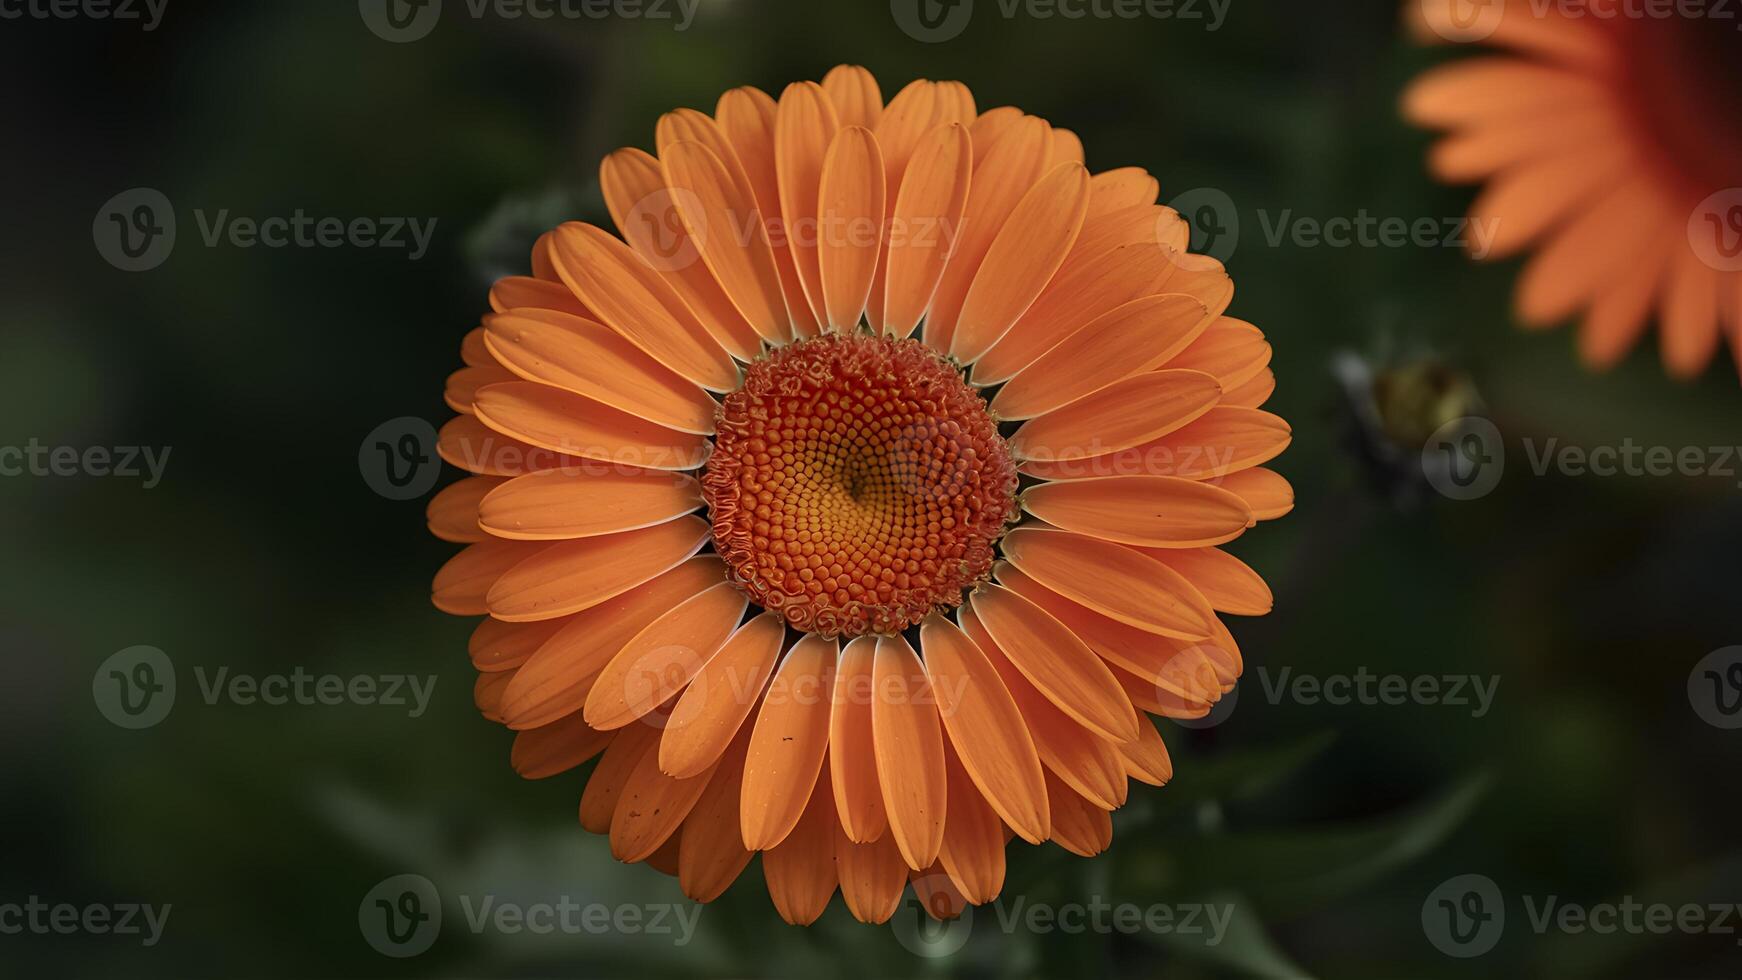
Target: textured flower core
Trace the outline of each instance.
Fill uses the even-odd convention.
[[[952,365],[917,340],[830,334],[775,350],[749,367],[742,387],[725,398],[718,414],[716,447],[702,480],[718,550],[734,580],[756,603],[780,613],[792,627],[829,636],[895,633],[919,623],[933,609],[959,606],[965,589],[987,578],[995,544],[1015,515],[1016,466],[982,400]]]

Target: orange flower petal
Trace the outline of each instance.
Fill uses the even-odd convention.
[[[938,350],[951,350],[952,337],[961,308],[990,248],[1018,203],[1044,174],[1049,144],[1049,131],[1045,122],[1034,117],[1025,117],[1010,128],[977,165],[970,184],[955,250],[945,267],[925,323],[925,343]]]
[[[1049,166],[1067,162],[1080,165],[1084,163],[1085,157],[1084,147],[1079,137],[1072,131],[1054,126],[1052,130],[1049,158]]]
[[[929,867],[936,859],[942,839],[947,791],[941,723],[922,663],[903,637],[878,637],[874,663],[872,715],[877,771],[891,833],[910,869]]]
[[[1009,440],[1010,452],[1021,461],[1084,460],[1130,448],[1177,430],[1214,408],[1223,391],[1214,378],[1201,372],[1186,370],[1166,370],[1137,375],[1109,385],[1070,404],[1027,421]]]
[[[512,623],[486,618],[478,624],[468,642],[468,654],[475,668],[484,672],[515,670],[524,664],[540,646],[563,628],[569,621],[565,618],[529,623]]]
[[[956,752],[946,742],[946,767],[948,779],[948,808],[939,862],[969,903],[982,904],[995,898],[1003,886],[1005,877],[1005,832],[998,815],[971,778]],[[1045,791],[1045,775],[1039,771],[1037,762],[1035,778],[1039,812],[1036,825],[1046,829],[1040,840],[1052,834]]]
[[[1173,768],[1169,754],[1155,725],[1146,719],[1140,727],[1140,737],[1136,740],[1121,745],[1117,748],[1125,764],[1126,772],[1130,777],[1154,786],[1163,786],[1173,778]]]
[[[1270,520],[1283,516],[1293,509],[1295,497],[1293,488],[1284,477],[1272,470],[1255,467],[1231,474],[1221,480],[1217,485],[1241,497],[1246,503],[1256,520]]]
[[[680,432],[634,416],[584,396],[534,382],[514,381],[489,386],[479,391],[473,407],[477,419],[493,430],[531,445],[585,459],[645,469],[680,470],[701,466],[710,448],[703,435]]]
[[[474,704],[485,719],[495,723],[501,723],[504,719],[499,709],[503,692],[512,677],[512,671],[479,674],[474,683]]]
[[[1498,259],[1513,255],[1601,196],[1636,164],[1624,143],[1606,143],[1529,161],[1500,175],[1479,194],[1469,210],[1474,229],[1489,228],[1491,234],[1481,258]],[[1470,245],[1476,248],[1477,240],[1472,235]]]
[[[1188,548],[1163,548],[1144,548],[1145,553],[1180,573],[1204,596],[1214,610],[1225,613],[1250,616],[1265,615],[1271,611],[1274,600],[1270,589],[1259,574],[1239,559],[1221,549],[1212,547]]]
[[[1123,669],[1154,686],[1182,696],[1200,697],[1221,687],[1210,657],[1230,658],[1216,649],[1223,631],[1218,620],[1212,623],[1212,638],[1200,641],[1182,641],[1160,636],[1106,617],[1042,585],[1004,562],[994,567],[998,582],[1046,610],[1113,668]]]
[[[989,406],[1002,421],[1027,419],[1057,409],[1109,385],[1157,367],[1187,348],[1211,324],[1201,301],[1183,294],[1161,294],[1141,297],[1105,313],[1066,338],[1003,384]]]
[[[1597,79],[1562,67],[1540,64],[1513,57],[1495,56],[1461,60],[1437,67],[1418,77],[1404,92],[1402,106],[1405,117],[1423,127],[1449,128],[1508,117],[1540,116],[1579,108],[1608,98]]]
[[[827,749],[834,675],[839,654],[836,641],[808,633],[788,652],[763,699],[751,738],[742,797],[740,818],[746,847],[756,851],[773,848],[794,831],[815,789],[832,798],[832,789],[815,787]],[[828,807],[832,823],[834,811],[832,799]]]
[[[985,653],[955,625],[934,612],[921,626],[921,650],[941,718],[963,766],[985,799],[1004,822],[1030,843],[1041,843],[1048,835],[1041,763],[1020,711]],[[952,790],[949,795],[951,818],[958,795]],[[972,899],[973,889],[963,886]]]
[[[883,109],[881,92],[873,75],[862,66],[842,64],[833,68],[823,78],[821,85],[836,110],[841,125],[862,127],[871,130],[877,128]]]
[[[712,764],[744,727],[744,721],[758,703],[781,652],[785,628],[777,613],[763,613],[743,624],[707,662],[679,698],[667,722],[659,757],[662,771],[677,778],[691,778]]]
[[[498,279],[489,292],[489,303],[493,311],[500,313],[511,310],[546,309],[595,320],[595,315],[563,282],[523,276],[511,276]]]
[[[498,537],[528,540],[574,539],[643,528],[668,521],[698,509],[703,503],[699,486],[693,477],[679,473],[622,469],[600,474],[578,474],[557,470],[530,474],[505,482],[498,481],[483,502],[474,521]]]
[[[886,835],[870,843],[856,843],[842,832],[837,834],[835,842],[835,858],[842,896],[852,915],[862,923],[881,923],[887,921],[899,906],[908,878],[908,869],[892,837]]]
[[[743,165],[755,198],[774,257],[789,318],[796,333],[800,337],[817,335],[820,328],[807,299],[789,246],[782,213],[775,153],[776,104],[770,96],[758,89],[746,86],[723,93],[717,105],[716,115],[719,126]]]
[[[456,615],[481,615],[487,612],[487,596],[489,591],[502,576],[522,561],[538,554],[548,546],[542,543],[505,541],[491,539],[467,546],[451,558],[437,571],[432,584],[432,603],[440,610]]]
[[[840,657],[832,700],[829,749],[836,807],[847,839],[857,844],[885,838],[888,823],[877,773],[872,718],[872,706],[876,637],[860,636],[847,644]]]
[[[1549,325],[1568,317],[1591,298],[1605,290],[1619,272],[1636,259],[1637,252],[1636,229],[1656,227],[1665,220],[1665,207],[1651,177],[1641,176],[1615,188],[1559,230],[1527,264],[1519,278],[1516,302],[1519,317],[1528,324]]]
[[[770,897],[777,910],[789,925],[807,925],[819,918],[826,909],[838,883],[834,850],[839,831],[826,776],[822,779],[813,779],[808,804],[801,798],[799,805],[803,811],[796,824],[777,844],[763,853],[763,869]],[[755,751],[752,747],[750,767],[746,772],[745,793],[749,791],[755,773]]]
[[[492,430],[474,416],[462,415],[451,420],[442,427],[438,436],[437,453],[445,462],[471,472],[500,477],[513,477],[548,469],[583,471],[601,468],[601,464],[534,446]]]
[[[807,82],[790,84],[781,96],[776,115],[775,142],[779,193],[786,239],[809,306],[818,323],[827,321],[817,253],[819,188],[826,154],[840,125],[830,100],[818,84]]]
[[[744,761],[750,733],[744,728],[731,741],[685,823],[679,849],[679,886],[685,895],[699,902],[709,902],[720,896],[737,878],[755,854],[744,847],[738,820]]]
[[[576,614],[518,670],[504,698],[503,709],[509,727],[519,729],[538,727],[568,714],[581,711],[598,674],[626,643],[662,613],[724,580],[724,565],[716,556],[695,557],[650,580]]]
[[[1108,617],[1149,632],[1189,640],[1209,638],[1214,613],[1186,580],[1164,565],[1128,547],[1063,531],[1026,527],[1007,533],[1003,546],[1004,555],[1017,569],[1050,589]],[[1011,626],[1001,632],[997,622],[981,616],[1000,643],[1036,685],[1047,691],[1047,684],[1032,674],[1033,664],[1027,665],[1005,641],[1019,639]],[[1094,729],[1089,718],[1077,718]],[[1034,663],[1044,663],[1044,650]]]
[[[485,367],[500,366],[498,361],[488,351],[483,340],[484,331],[482,327],[476,327],[466,333],[462,339],[460,351],[462,362],[471,367]]]
[[[1665,285],[1660,316],[1660,345],[1664,363],[1669,373],[1678,378],[1691,379],[1707,367],[1716,352],[1720,338],[1720,274],[1689,249],[1678,249]]]
[[[824,223],[820,226],[817,257],[827,326],[848,333],[858,326],[871,286],[882,245],[881,234],[885,213],[884,164],[875,137],[864,127],[848,125],[837,131],[826,154],[819,182],[819,214]]]
[[[966,362],[972,362],[999,340],[1031,305],[1062,264],[1082,228],[1089,195],[1089,176],[1080,163],[1066,162],[1046,174],[1018,202],[991,243],[964,298],[952,336],[951,354]]]
[[[1040,484],[1021,493],[1022,508],[1053,526],[1110,541],[1163,548],[1189,548],[1223,543],[1241,535],[1255,520],[1241,497],[1211,484],[1171,477],[1131,476]]]
[[[1154,204],[1160,193],[1159,181],[1140,167],[1124,167],[1098,173],[1091,177],[1088,219],[1136,206]]]
[[[1220,405],[1236,407],[1259,408],[1274,394],[1277,382],[1275,372],[1266,366],[1250,379],[1231,389],[1225,389]]]
[[[879,270],[885,284],[884,314],[873,322],[882,332],[900,337],[910,336],[926,313],[960,230],[972,172],[972,147],[966,130],[958,124],[936,127],[918,142],[895,201],[891,238],[885,245],[886,258]]]
[[[1292,430],[1282,418],[1261,410],[1218,405],[1196,420],[1164,436],[1123,451],[1083,460],[1030,461],[1019,467],[1023,473],[1045,480],[1070,480],[1122,475],[1143,475],[1175,476],[1197,480],[1220,480],[1278,456],[1291,442]]]
[[[679,214],[704,262],[733,303],[760,336],[777,344],[790,338],[788,313],[776,265],[748,179],[704,144],[682,140],[662,149],[661,165]]]
[[[462,479],[442,489],[431,500],[426,510],[427,525],[435,536],[443,540],[459,543],[471,543],[484,540],[489,536],[479,525],[479,505],[487,494],[505,482],[502,478],[473,476]]]
[[[547,725],[516,733],[511,752],[511,764],[517,774],[526,779],[542,779],[571,770],[602,752],[617,735],[613,732],[601,732],[587,726],[577,713]]]
[[[499,365],[482,367],[467,367],[448,375],[443,395],[444,402],[456,412],[471,413],[477,389],[493,384],[516,380],[516,376]]]
[[[625,244],[597,227],[571,222],[557,228],[552,245],[553,259],[567,286],[598,314],[600,320],[672,371],[711,391],[728,392],[739,384],[739,373],[731,357],[712,337],[670,284]]]
[[[1217,319],[1194,341],[1165,365],[1170,369],[1189,369],[1209,374],[1217,379],[1225,391],[1234,389],[1259,373],[1270,362],[1271,348],[1258,328],[1242,320],[1224,316]]]
[[[504,542],[539,549],[499,577],[488,591],[489,614],[510,621],[541,620],[584,610],[625,592],[673,568],[696,553],[708,538],[709,526],[697,517],[687,517],[648,528],[548,544]]]
[[[1068,627],[1026,598],[1000,586],[988,585],[973,593],[969,606],[1005,655],[1037,689],[1065,713],[1094,732],[1114,741],[1127,741],[1136,736],[1136,715],[1107,666]]]
[[[600,186],[608,208],[620,233],[647,265],[665,274],[667,281],[717,342],[739,360],[748,361],[759,353],[762,337],[732,302],[701,258],[699,246],[683,223],[674,195],[656,158],[640,149],[625,148],[608,155],[601,164]]]
[[[1110,809],[1123,804],[1127,798],[1126,775],[1115,743],[1095,734],[1059,709],[1012,664],[970,609],[958,610],[961,626],[991,662],[1020,710],[1043,766],[1085,796]]]
[[[589,724],[602,730],[617,729],[648,714],[681,691],[736,630],[749,600],[732,583],[723,581],[662,614],[630,639],[606,665],[590,690],[583,712]]]
[[[649,859],[675,835],[699,802],[714,774],[712,767],[692,778],[676,779],[659,771],[657,751],[643,751],[617,800],[610,825],[609,840],[612,853],[620,862],[632,863]]]
[[[1052,840],[1070,852],[1083,857],[1092,857],[1103,852],[1111,845],[1112,827],[1110,814],[1077,794],[1055,777],[1049,774],[1048,789],[1053,825]]]
[[[647,725],[635,725],[618,732],[590,774],[579,805],[579,820],[584,829],[596,834],[608,834],[617,803],[643,756],[654,750],[659,730]]]

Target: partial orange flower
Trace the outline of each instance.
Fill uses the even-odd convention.
[[[1742,368],[1742,129],[1735,124],[1735,98],[1742,89],[1742,41],[1731,16],[1688,16],[1683,5],[1535,0],[1409,0],[1407,17],[1422,41],[1485,42],[1508,52],[1459,60],[1424,74],[1404,95],[1404,113],[1415,123],[1449,132],[1430,155],[1431,173],[1447,182],[1488,182],[1471,209],[1471,218],[1496,234],[1483,258],[1502,258],[1536,247],[1517,287],[1517,315],[1530,328],[1548,327],[1582,314],[1578,348],[1587,365],[1606,369],[1632,349],[1655,314],[1663,363],[1677,377],[1692,377],[1707,368],[1725,331]]]
[[[726,92],[713,115],[678,109],[658,121],[656,155],[624,148],[603,161],[600,186],[621,236],[567,222],[536,242],[530,275],[500,279],[448,385],[441,457],[473,473],[432,500],[428,522],[438,537],[467,544],[434,578],[438,608],[483,619],[471,641],[480,711],[516,732],[511,762],[528,779],[565,773],[598,755],[580,800],[580,821],[625,862],[647,861],[701,902],[718,897],[759,851],[770,897],[787,922],[815,921],[837,890],[861,921],[887,920],[908,885],[940,917],[999,894],[1010,836],[1091,856],[1110,846],[1110,811],[1126,802],[1129,778],[1160,786],[1173,770],[1152,715],[1201,718],[1241,674],[1241,655],[1218,613],[1261,615],[1272,605],[1264,580],[1220,546],[1293,506],[1289,483],[1263,466],[1290,442],[1288,424],[1259,408],[1274,388],[1269,347],[1256,327],[1225,315],[1233,284],[1215,259],[1187,253],[1188,229],[1139,168],[1089,174],[1076,136],[1009,106],[980,113],[963,84],[915,80],[886,104],[865,69],[843,66],[774,98],[750,87]]]

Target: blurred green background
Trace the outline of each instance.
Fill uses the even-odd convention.
[[[1398,121],[1399,87],[1445,54],[1410,47],[1389,0],[1322,4],[1234,0],[1218,30],[1199,19],[1007,19],[987,0],[958,37],[932,44],[905,35],[883,1],[703,0],[693,21],[475,18],[456,0],[426,39],[386,44],[350,4],[169,2],[160,25],[30,18],[0,22],[6,200],[0,445],[171,447],[164,479],[0,477],[5,842],[0,902],[171,903],[161,943],[111,935],[0,935],[6,974],[169,977],[739,976],[1738,976],[1736,936],[1534,933],[1522,901],[1742,901],[1735,809],[1742,734],[1702,722],[1687,694],[1695,661],[1742,638],[1742,497],[1735,478],[1534,476],[1520,443],[1734,445],[1742,391],[1725,356],[1698,384],[1666,381],[1650,344],[1604,377],[1577,366],[1570,331],[1528,335],[1508,315],[1515,262],[1476,267],[1453,248],[1300,247],[1266,240],[1279,216],[1455,218],[1471,192],[1432,185],[1421,167],[1428,138]],[[421,501],[384,500],[360,476],[358,447],[375,426],[402,415],[445,420],[440,389],[493,275],[516,267],[534,231],[559,218],[603,220],[596,161],[618,145],[651,146],[656,116],[749,83],[773,92],[844,61],[869,66],[890,96],[914,76],[965,80],[983,108],[1012,103],[1081,134],[1091,169],[1145,166],[1171,197],[1201,187],[1225,192],[1240,223],[1233,312],[1267,331],[1294,444],[1275,466],[1296,485],[1297,511],[1250,533],[1234,548],[1274,585],[1276,612],[1234,624],[1249,670],[1234,709],[1212,727],[1163,726],[1179,775],[1166,789],[1135,787],[1108,854],[1082,861],[1051,848],[1013,847],[1005,902],[1232,903],[1238,915],[1221,944],[1175,935],[1004,931],[987,909],[953,956],[917,958],[889,927],[859,926],[837,901],[814,928],[782,925],[753,865],[680,947],[665,937],[471,934],[457,905],[435,946],[411,960],[379,956],[359,933],[358,902],[383,877],[421,873],[448,895],[641,903],[682,901],[673,880],[611,860],[606,842],[575,825],[580,773],[528,784],[508,769],[509,736],[473,710],[465,623],[429,606],[428,579],[452,549],[425,533]],[[1423,351],[1472,381],[1506,439],[1510,466],[1495,493],[1463,503],[1426,493],[1402,506],[1352,441],[1334,355]],[[205,247],[192,212],[285,215],[435,217],[431,250]],[[239,673],[435,674],[428,712],[374,706],[206,705],[193,668]],[[1439,705],[1325,705],[1264,696],[1283,668],[1321,678],[1356,673],[1499,677],[1491,712]],[[174,255],[151,272],[118,272],[93,248],[92,217],[114,194],[143,185],[173,200],[181,227]],[[175,662],[182,690],[166,721],[138,732],[111,725],[93,704],[92,675],[114,651],[155,645]],[[1424,935],[1423,904],[1440,883],[1466,873],[1492,877],[1507,899],[1506,934],[1485,957],[1449,958]]]

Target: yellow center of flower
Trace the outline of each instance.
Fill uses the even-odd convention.
[[[932,610],[960,605],[964,591],[989,575],[996,542],[1015,515],[1016,467],[983,400],[948,362],[917,341],[831,334],[779,348],[750,366],[742,387],[725,398],[718,413],[716,446],[701,480],[718,550],[735,582],[758,604],[778,612],[796,629],[830,636],[896,633],[919,622]]]

